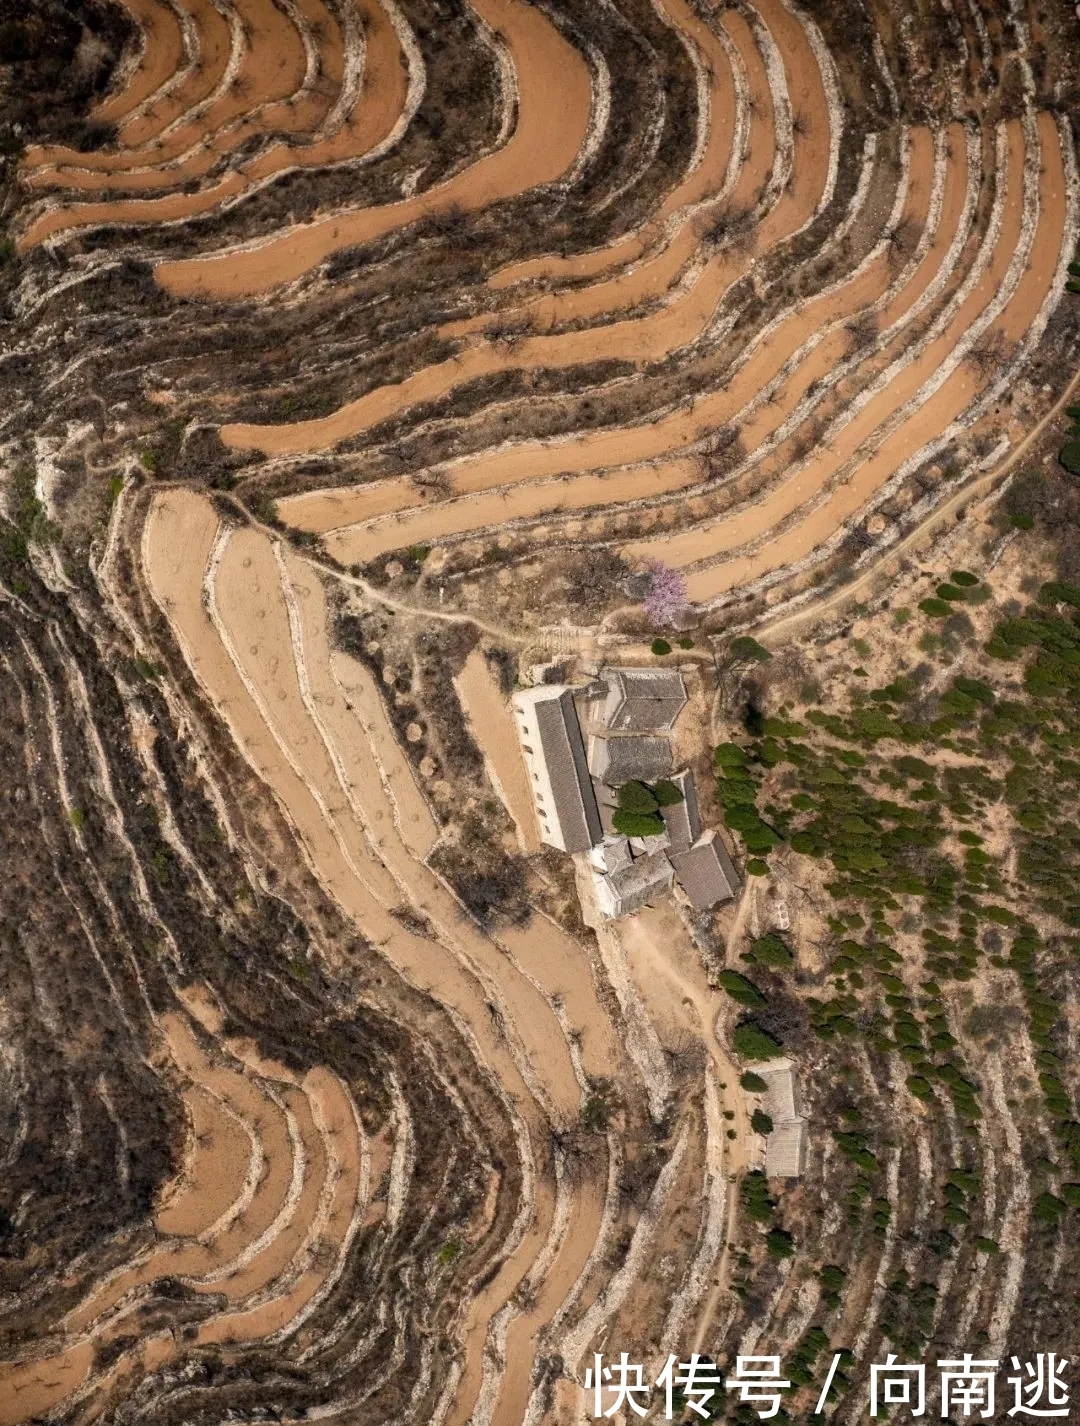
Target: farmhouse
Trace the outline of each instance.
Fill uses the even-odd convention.
[[[705,911],[720,902],[734,897],[740,886],[740,881],[728,854],[715,830],[710,830],[698,838],[688,850],[673,854],[671,858],[678,886],[684,898],[694,911]]]
[[[659,736],[614,736],[594,735],[589,738],[588,767],[595,777],[614,787],[632,781],[651,783],[670,774],[672,767],[672,752],[668,738]]]
[[[603,831],[586,759],[585,749],[574,705],[572,688],[566,685],[543,685],[514,693],[512,700],[522,751],[529,776],[542,842],[566,852],[584,852],[601,840]]]
[[[597,694],[588,704],[588,720],[613,732],[629,733],[666,732],[671,730],[679,714],[688,701],[682,675],[675,669],[608,668],[600,669]]]
[[[734,896],[740,883],[723,843],[712,829],[703,835],[693,775],[686,768],[672,776],[673,752],[667,732],[688,700],[680,673],[668,670],[605,669],[601,678],[588,685],[542,684],[513,693],[511,700],[542,842],[569,853],[588,853],[582,868],[591,881],[597,913],[605,920],[630,914],[676,886],[676,896],[697,913]],[[667,777],[676,784],[683,800],[659,809],[664,824],[657,832],[627,837],[614,828],[620,788],[629,783],[653,784]],[[605,720],[618,722],[618,730],[605,726]]]

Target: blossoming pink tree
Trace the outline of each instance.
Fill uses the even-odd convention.
[[[657,560],[649,563],[650,583],[643,602],[643,610],[654,625],[661,626],[673,624],[688,604],[685,580],[681,572],[666,566]]]

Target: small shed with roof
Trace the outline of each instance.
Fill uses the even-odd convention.
[[[673,870],[665,852],[658,851],[634,859],[628,864],[605,873],[594,870],[593,875],[597,906],[604,918],[615,919],[638,910],[669,890],[673,879]]]
[[[767,1177],[795,1178],[804,1172],[808,1143],[808,1130],[806,1121],[802,1114],[798,1086],[792,1061],[787,1058],[778,1058],[753,1067],[768,1086],[762,1096],[762,1107],[773,1122],[773,1128],[766,1137],[765,1172]]]
[[[689,849],[671,857],[680,891],[694,911],[704,911],[736,895],[741,884],[727,851],[715,830],[710,830],[698,838]]]

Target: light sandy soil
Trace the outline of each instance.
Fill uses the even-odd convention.
[[[39,1418],[78,1388],[88,1375],[93,1361],[93,1343],[86,1341],[58,1357],[45,1357],[12,1366],[5,1364],[0,1368],[2,1387],[0,1394],[0,1426],[13,1426]]]
[[[203,258],[160,263],[154,271],[163,288],[175,294],[222,300],[254,295],[299,277],[338,249],[375,239],[418,218],[455,209],[473,211],[559,177],[570,167],[585,137],[590,112],[591,82],[585,61],[541,12],[517,0],[474,0],[477,13],[503,37],[512,54],[518,89],[518,121],[508,143],[433,190],[395,204],[354,212],[345,212],[289,230],[265,243]]]
[[[380,515],[393,500],[395,482],[383,482],[369,494],[333,492],[334,514],[322,515],[318,492],[287,513],[329,530],[326,549],[343,562],[363,561],[411,542],[436,540],[513,519],[639,497],[694,482],[698,467],[685,459],[621,469],[581,487],[570,477],[541,486],[540,479],[602,460],[605,466],[660,455],[716,426],[736,419],[746,448],[753,452],[769,440],[806,394],[843,359],[848,339],[844,321],[876,302],[885,344],[856,365],[859,384],[878,378],[894,363],[890,380],[855,412],[833,439],[754,505],[683,533],[636,542],[623,551],[633,559],[654,558],[689,566],[767,539],[759,552],[690,574],[690,594],[699,601],[807,555],[853,514],[875,489],[932,437],[962,415],[990,379],[963,362],[936,391],[930,387],[957,344],[996,297],[1015,257],[1023,208],[1024,140],[1020,122],[1009,125],[1002,224],[984,276],[960,302],[942,330],[913,360],[902,359],[910,315],[923,312],[932,284],[945,285],[934,301],[947,303],[969,271],[975,252],[957,264],[967,189],[967,149],[959,125],[947,131],[940,215],[922,256],[898,286],[888,252],[883,250],[849,279],[803,305],[760,342],[728,387],[649,427],[483,455],[450,465],[453,488],[464,496],[429,508]],[[1039,177],[1039,222],[1025,271],[1004,310],[989,328],[1017,342],[1041,308],[1056,266],[1066,220],[1066,185],[1057,133],[1051,115],[1038,119],[1043,160]],[[908,187],[901,223],[926,226],[934,171],[933,143],[927,130],[912,132]],[[792,462],[793,435],[764,459],[758,479],[778,478]],[[795,351],[804,355],[768,403],[755,398]],[[884,426],[885,441],[829,494],[832,483]],[[852,386],[843,382],[818,415],[841,412]],[[416,490],[403,480],[395,484],[403,508],[414,502]],[[351,514],[361,521],[336,528],[328,523]],[[491,492],[483,497],[464,493],[486,488]],[[887,423],[903,418],[894,432]]]
[[[758,346],[726,387],[647,426],[525,446],[455,462],[449,469],[455,490],[469,493],[504,486],[484,499],[448,501],[410,513],[401,513],[416,500],[416,486],[406,479],[345,491],[312,492],[281,503],[281,517],[301,528],[327,533],[326,550],[343,563],[362,562],[386,550],[515,519],[581,506],[616,504],[661,493],[700,481],[700,464],[689,458],[644,465],[732,421],[813,335],[831,325],[838,330],[810,351],[774,401],[765,404],[741,430],[750,448],[781,425],[810,384],[829,372],[849,340],[840,323],[880,296],[888,287],[891,267],[884,255],[834,290],[812,300],[777,326]],[[952,237],[963,206],[966,150],[959,125],[949,131],[950,153],[940,247],[934,246],[907,293],[913,303],[919,297]],[[932,136],[922,128],[913,133],[908,200],[902,217],[925,223],[933,168]],[[602,463],[608,473],[566,479],[544,486],[538,482],[563,472],[572,477]],[[899,312],[888,311],[888,320],[897,320]]]
[[[571,1029],[578,1038],[582,1067],[587,1075],[595,1079],[614,1079],[623,1069],[622,1055],[609,1015],[602,1011],[581,947],[543,913],[536,912],[524,928],[504,927],[499,932],[499,940],[530,979],[543,988],[548,998],[559,1001]]]
[[[276,129],[303,130],[324,114],[329,105],[325,95],[300,93],[307,69],[307,59],[302,37],[288,15],[269,0],[238,0],[238,17],[250,36],[236,80],[215,96],[190,127],[180,126],[165,142],[157,158],[166,161],[207,138],[214,158],[253,133]],[[138,221],[169,221],[202,210],[243,189],[246,181],[233,171],[211,189],[193,194],[175,193],[163,198],[95,203],[74,203],[44,211],[19,237],[20,250],[24,250],[63,230],[92,223]],[[109,171],[85,176],[76,186],[115,186],[120,176]],[[212,154],[206,151],[193,157],[194,177],[208,169]],[[341,74],[340,37],[335,30],[340,55],[335,67]],[[123,155],[106,155],[119,166]],[[190,177],[180,169],[178,181]]]
[[[252,1152],[261,1153],[250,1129],[238,1115],[201,1086],[193,1084],[183,1095],[190,1118],[189,1133],[193,1142],[193,1163],[178,1190],[158,1207],[156,1225],[159,1231],[170,1236],[197,1237],[216,1222],[241,1195]]]
[[[705,1110],[708,1121],[712,1193],[724,1193],[723,1231],[715,1262],[703,1266],[705,1280],[713,1283],[706,1297],[698,1304],[697,1327],[690,1350],[701,1351],[721,1300],[728,1290],[728,1244],[734,1239],[738,1176],[755,1163],[757,1139],[750,1127],[750,1107],[739,1083],[740,1070],[716,1034],[718,1015],[728,1007],[725,996],[709,987],[699,955],[675,907],[666,900],[618,923],[617,932],[624,947],[630,971],[663,1041],[674,1049],[687,1041],[704,1044],[708,1058]],[[722,1118],[723,1109],[735,1114],[731,1121]],[[726,1132],[733,1129],[737,1137],[728,1141]]]
[[[136,187],[170,181],[156,169],[184,152],[191,142],[190,126],[173,124],[190,109],[205,102],[225,76],[231,53],[232,37],[227,19],[207,0],[191,0],[186,9],[196,34],[197,63],[178,69],[169,85],[119,127],[117,148],[107,148],[83,154],[60,145],[29,147],[23,159],[24,180],[30,187],[55,186],[90,188],[104,186],[103,173],[153,164],[144,174],[118,176],[115,182]],[[213,160],[209,151],[203,151],[204,172]],[[198,170],[184,166],[183,177],[195,176]]]
[[[678,1043],[681,1031],[687,1031],[704,1043],[718,1084],[724,1082],[723,1105],[737,1115],[730,1125],[738,1134],[737,1140],[723,1142],[727,1173],[745,1169],[751,1132],[745,1094],[739,1087],[740,1071],[716,1035],[716,1018],[727,1006],[726,997],[709,987],[700,957],[674,905],[666,899],[616,923],[616,929],[637,987],[663,1041],[670,1046]]]
[[[381,554],[422,540],[432,543],[473,530],[496,527],[508,520],[527,519],[572,509],[618,504],[648,496],[665,494],[691,484],[701,477],[697,462],[689,460],[668,463],[662,470],[649,466],[635,466],[609,472],[521,484],[458,499],[441,501],[415,510],[404,509],[379,519],[370,510],[379,503],[415,501],[416,492],[385,482],[371,489],[371,505],[365,503],[365,488],[341,493],[340,505],[372,523],[357,523],[333,530],[323,539],[326,552],[343,564],[364,563]],[[281,518],[308,530],[308,517],[320,520],[333,517],[319,507],[319,496],[329,491],[280,502]],[[508,486],[518,472],[513,455],[506,456],[500,473]]]
[[[244,529],[218,544],[217,519],[208,501],[190,492],[171,491],[155,500],[144,538],[144,565],[152,589],[174,626],[193,668],[227,719],[243,751],[274,789],[297,832],[314,872],[363,933],[406,977],[448,1005],[470,1027],[480,1054],[514,1096],[539,1149],[545,1132],[532,1106],[537,1098],[559,1123],[575,1123],[582,1099],[565,1035],[547,997],[558,991],[567,1015],[602,1018],[586,960],[563,953],[557,987],[512,968],[515,964],[465,918],[443,885],[418,860],[388,815],[373,840],[368,835],[376,809],[391,810],[382,779],[350,776],[343,733],[352,725],[357,748],[364,747],[363,725],[343,703],[336,729],[321,715],[335,689],[322,592],[310,567],[289,552],[276,555],[268,538]],[[559,1226],[552,1189],[536,1178],[520,1242],[492,1282],[474,1299],[462,1330],[467,1359],[454,1418],[466,1419],[480,1382],[482,1349],[491,1321],[556,1233],[545,1282],[576,1280],[596,1238],[602,1205],[585,1192],[571,1203],[572,1227]],[[388,911],[409,900],[430,919],[439,940],[429,940],[406,931]],[[527,1352],[530,1333],[515,1327],[508,1341],[507,1381],[528,1370],[524,1358],[515,1369],[517,1351]],[[546,1287],[529,1312],[554,1311],[553,1289]],[[589,1055],[605,1056],[605,1042],[593,1035]],[[496,1032],[488,1006],[499,1005],[503,1032]],[[310,588],[306,599],[293,596],[301,582]],[[209,609],[200,594],[207,570]]]
[[[508,700],[502,695],[490,665],[478,648],[471,653],[454,682],[475,740],[483,754],[490,779],[515,822],[519,844],[526,853],[537,851],[541,844],[527,772],[521,753],[515,724]]]
[[[121,124],[129,114],[162,87],[184,62],[184,38],[176,11],[164,0],[124,0],[124,6],[141,33],[141,45],[138,63],[122,86],[106,96],[95,110],[94,116],[99,122]]]
[[[363,156],[371,156],[380,151],[408,116],[406,106],[410,83],[407,62],[397,30],[384,6],[376,0],[360,0],[357,6],[364,34],[364,71],[358,94],[342,125],[337,131],[306,145],[278,144],[258,155],[243,167],[252,182],[291,167],[314,167]]]

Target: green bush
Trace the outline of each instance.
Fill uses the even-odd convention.
[[[635,813],[619,809],[613,814],[612,824],[615,830],[628,837],[646,837],[658,835],[664,831],[663,820],[656,814]]]
[[[759,1108],[755,1108],[751,1117],[751,1127],[756,1134],[766,1135],[772,1132],[774,1124],[770,1115]]]
[[[769,1255],[777,1259],[784,1259],[792,1257],[795,1252],[795,1241],[792,1235],[783,1229],[778,1227],[770,1230],[766,1239],[766,1247]]]
[[[937,586],[936,591],[937,596],[941,599],[950,602],[961,601],[964,597],[963,591],[956,586],[950,583],[943,583]]]
[[[1059,462],[1069,473],[1080,476],[1080,440],[1069,440],[1062,449],[1059,455]]]
[[[950,577],[953,584],[964,587],[973,587],[979,583],[978,578],[970,572],[965,570],[953,570]]]
[[[830,1264],[823,1267],[819,1274],[819,1279],[824,1290],[831,1294],[838,1293],[843,1287],[847,1280],[847,1274],[844,1269],[836,1265]]]
[[[952,612],[949,603],[942,599],[931,597],[920,601],[919,608],[926,614],[935,618],[941,618],[948,617]]]
[[[719,974],[719,984],[732,999],[745,1006],[753,1008],[763,1007],[766,1003],[766,999],[754,984],[736,971],[726,968]]]
[[[733,1045],[736,1052],[744,1059],[754,1061],[763,1061],[775,1058],[781,1050],[781,1045],[777,1040],[752,1020],[747,1020],[736,1026],[733,1035]]]
[[[759,857],[752,857],[746,863],[745,870],[748,875],[755,876],[765,876],[769,875],[770,869],[767,862]]]
[[[744,749],[735,743],[727,742],[717,746],[714,751],[714,760],[718,766],[725,769],[745,767],[749,761],[748,756]]]
[[[748,961],[774,969],[783,969],[791,966],[794,961],[793,953],[779,935],[772,931],[751,941],[750,946],[744,957]]]
[[[659,805],[658,799],[647,785],[639,781],[631,781],[621,785],[617,792],[617,801],[619,809],[625,812],[637,814],[653,814]]]
[[[768,1087],[766,1080],[755,1072],[747,1070],[740,1077],[740,1086],[746,1091],[752,1093],[765,1093]]]
[[[977,1251],[989,1254],[995,1254],[1000,1252],[1000,1247],[996,1240],[979,1235],[974,1238],[974,1245]]]
[[[1032,515],[1024,513],[1012,515],[1012,523],[1015,528],[1020,530],[1027,531],[1033,529],[1035,521]]]
[[[653,639],[650,647],[653,654],[658,656],[662,656],[670,654],[672,650],[671,644],[666,640],[660,637]]]
[[[735,638],[729,646],[729,652],[734,659],[762,662],[771,660],[772,656],[768,650],[752,637],[743,635]]]
[[[876,1172],[880,1166],[878,1159],[869,1147],[866,1134],[859,1131],[833,1131],[833,1138],[844,1155],[849,1158],[868,1174]]]
[[[1067,1211],[1067,1205],[1063,1200],[1048,1192],[1043,1192],[1038,1195],[1033,1205],[1033,1215],[1040,1222],[1056,1225]]]
[[[649,789],[654,799],[655,805],[662,807],[678,805],[684,801],[683,794],[675,783],[668,779],[660,779]]]
[[[1064,1201],[1071,1207],[1077,1208],[1080,1207],[1080,1183],[1074,1182],[1069,1182],[1062,1185],[1061,1191],[1061,1195]]]
[[[742,1181],[741,1192],[745,1211],[752,1222],[767,1223],[772,1221],[775,1205],[768,1192],[767,1182],[763,1173],[758,1169],[747,1174]]]
[[[1043,584],[1039,592],[1040,601],[1050,603],[1065,603],[1080,609],[1080,586],[1064,581],[1052,581]]]

